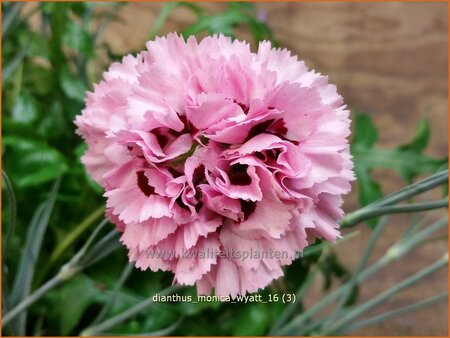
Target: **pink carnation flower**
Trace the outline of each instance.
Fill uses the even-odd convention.
[[[337,221],[343,216],[341,195],[349,192],[353,173],[347,138],[350,132],[349,113],[333,85],[328,84],[327,78],[309,69],[286,50],[272,49],[270,42],[261,42],[256,53],[252,53],[248,44],[222,36],[208,37],[199,42],[192,36],[185,41],[174,33],[147,43],[147,49],[136,56],[125,56],[121,63],[113,63],[92,93],[88,93],[85,110],[76,118],[77,132],[87,141],[88,149],[82,160],[93,179],[105,188],[107,215],[123,233],[121,239],[129,251],[129,258],[140,269],[173,271],[175,283],[197,286],[198,294],[209,294],[214,287],[216,295],[233,297],[263,288],[283,274],[282,266],[290,264],[297,254],[318,237],[334,242],[339,236]]]

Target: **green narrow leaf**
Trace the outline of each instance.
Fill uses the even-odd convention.
[[[46,231],[53,209],[60,184],[60,179],[57,179],[49,195],[47,202],[39,206],[29,227],[23,254],[20,261],[18,272],[16,276],[11,295],[11,305],[16,305],[24,299],[30,294],[32,282],[44,235]],[[24,311],[17,319],[14,323],[17,327],[18,331],[18,335],[25,335],[26,311]]]
[[[17,207],[15,194],[14,189],[8,176],[6,172],[2,169],[2,187],[6,187],[8,199],[9,215],[9,223],[7,229],[7,233],[6,240],[3,246],[2,257],[3,263],[5,263],[7,255],[9,251],[9,245],[11,241],[11,237],[14,232],[16,224],[17,212]]]

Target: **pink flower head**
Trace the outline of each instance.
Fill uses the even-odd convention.
[[[317,238],[335,241],[339,236],[337,220],[343,216],[341,195],[349,192],[353,173],[347,138],[350,132],[349,113],[333,85],[328,84],[327,78],[310,70],[287,50],[272,49],[269,42],[261,42],[256,53],[252,53],[248,44],[222,36],[208,37],[199,42],[193,37],[185,40],[174,33],[147,43],[147,49],[136,56],[125,56],[121,63],[112,64],[92,93],[88,93],[85,110],[76,118],[77,132],[87,141],[88,149],[82,160],[93,179],[105,188],[107,215],[122,233],[121,241],[128,247],[130,260],[140,269],[173,271],[176,284],[197,285],[198,294],[209,294],[214,287],[216,295],[233,297],[263,288],[283,274],[281,267],[290,264],[298,253]]]

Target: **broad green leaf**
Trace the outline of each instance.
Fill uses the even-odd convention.
[[[5,159],[10,167],[15,170],[11,173],[11,177],[14,183],[20,188],[39,185],[54,179],[67,171],[68,167],[65,158],[56,149],[52,148],[45,144],[37,141],[14,136],[5,136],[2,141],[5,148]]]

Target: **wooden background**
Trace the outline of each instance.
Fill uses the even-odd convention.
[[[393,147],[411,140],[420,117],[426,116],[431,123],[432,135],[428,155],[443,156],[448,153],[448,15],[446,3],[282,3],[258,3],[258,7],[267,19],[282,47],[287,47],[304,60],[309,67],[328,75],[351,109],[367,112],[372,115],[380,133],[380,146]],[[120,11],[121,23],[113,23],[106,32],[105,39],[118,54],[143,49],[150,29],[163,3],[134,3],[125,5]],[[352,333],[358,335],[448,335],[447,304],[440,304]],[[366,300],[438,259],[448,245],[443,241],[427,244],[381,272],[364,284],[361,294],[361,300]],[[447,289],[447,271],[442,271],[397,295],[365,317],[391,310],[434,295]],[[361,234],[354,240],[336,247],[343,261],[350,268],[355,266],[359,255],[365,247],[369,233],[366,229],[362,229]],[[380,257],[390,245],[397,239],[408,224],[408,217],[393,217],[385,231],[375,253],[374,258]],[[194,16],[184,9],[176,9],[162,29],[161,34],[182,29],[195,20]],[[397,176],[387,171],[380,170],[376,173],[386,193],[392,191],[403,185]],[[320,296],[320,283],[307,298],[307,303],[312,305]],[[346,200],[346,209],[351,210],[356,207],[354,192]],[[203,3],[212,10],[219,10],[227,5],[218,3]],[[249,36],[244,32],[239,37],[244,38]]]

